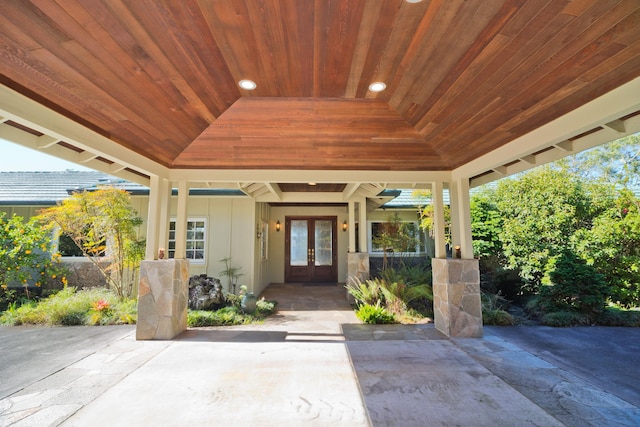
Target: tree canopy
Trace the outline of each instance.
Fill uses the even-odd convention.
[[[540,167],[518,176],[500,181],[498,185],[472,197],[471,207],[474,253],[481,258],[493,257],[499,260],[503,268],[516,270],[524,283],[522,289],[526,292],[551,297],[560,300],[559,290],[588,289],[606,293],[607,301],[625,307],[640,306],[640,202],[630,189],[640,184],[640,138],[635,134],[573,157]],[[582,272],[594,269],[595,274],[590,276],[591,286],[577,283],[578,275],[565,274],[573,268]],[[545,287],[556,285],[554,281],[562,281],[563,286],[552,291]],[[571,307],[585,307],[589,304],[572,304],[566,303]],[[572,278],[577,282],[567,285]],[[559,268],[564,275],[555,272]],[[591,307],[600,307],[599,302]]]
[[[145,241],[139,237],[139,230],[142,220],[130,205],[130,198],[127,192],[116,188],[107,187],[92,191],[77,192],[57,206],[45,209],[40,214],[39,218],[43,223],[55,226],[58,233],[63,233],[70,237],[86,257],[93,262],[120,297],[129,297],[132,293],[140,260],[143,258]]]

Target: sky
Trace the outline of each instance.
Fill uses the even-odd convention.
[[[31,149],[2,139],[0,139],[0,172],[17,171],[27,171],[31,172],[38,171],[62,171],[67,170],[88,171],[93,170],[83,166],[63,160],[40,151]]]

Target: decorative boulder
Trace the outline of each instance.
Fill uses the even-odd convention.
[[[202,275],[192,276],[189,280],[189,308],[195,310],[217,310],[225,305],[225,299],[220,281],[215,278],[209,277],[205,274],[200,274]]]

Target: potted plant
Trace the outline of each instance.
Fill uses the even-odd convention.
[[[251,313],[255,312],[256,308],[256,303],[257,299],[253,292],[248,292],[246,285],[242,285],[240,289],[241,301],[241,308],[244,313]]]

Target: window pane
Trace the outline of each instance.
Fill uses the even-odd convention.
[[[332,266],[332,221],[324,220],[315,221],[315,266]]]
[[[308,226],[306,220],[291,220],[291,228],[290,261],[290,265],[295,266],[307,266],[308,234]]]
[[[73,241],[69,236],[65,234],[61,234],[59,238],[58,250],[61,256],[68,257],[82,257],[83,255],[82,251]]]
[[[204,260],[206,255],[205,252],[205,238],[206,232],[205,221],[199,221],[189,220],[186,224],[185,256],[187,259],[198,260]],[[175,254],[175,242],[176,238],[175,227],[175,221],[170,222],[169,243],[169,257],[173,257]]]

